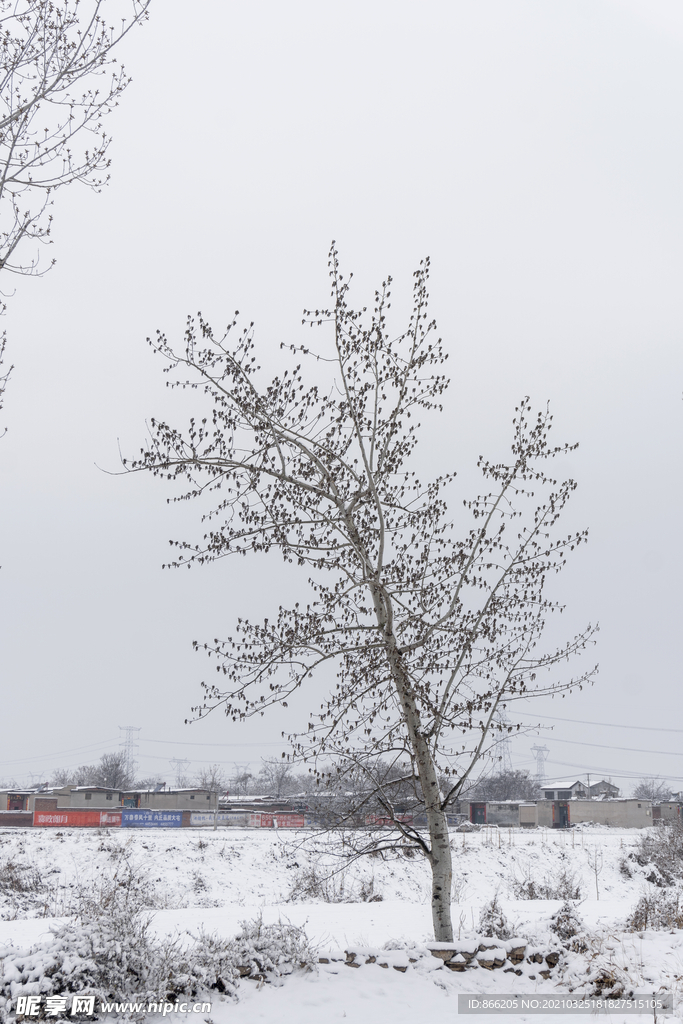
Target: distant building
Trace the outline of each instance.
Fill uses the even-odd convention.
[[[537,824],[544,827],[565,828],[575,824],[589,822],[616,827],[630,827],[643,828],[653,824],[653,810],[651,801],[632,799],[613,799],[576,799],[569,801],[552,801],[546,800],[538,801],[536,805],[537,817]]]
[[[33,812],[36,808],[36,800],[45,804],[46,799],[59,809],[110,810],[124,808],[163,810],[178,810],[213,811],[217,806],[217,794],[203,788],[187,788],[169,789],[163,788],[122,790],[96,786],[68,786],[60,788],[0,789],[0,812]]]
[[[33,812],[36,798],[53,797],[68,801],[69,788],[50,788],[43,786],[25,789],[16,788],[4,788],[0,790],[0,812],[8,811]]]
[[[599,796],[604,796],[610,798],[618,798],[620,794],[620,790],[610,782],[603,780],[590,787],[589,795],[592,797]]]
[[[572,799],[582,799],[604,797],[617,799],[620,794],[620,790],[610,782],[604,780],[589,786],[578,780],[570,786],[549,788],[543,788],[543,796],[545,800],[558,801],[564,801]]]

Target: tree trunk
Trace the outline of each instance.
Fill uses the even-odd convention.
[[[451,911],[452,871],[452,859],[448,827],[446,815],[441,806],[441,798],[436,768],[426,739],[421,729],[420,717],[406,672],[392,635],[389,647],[389,660],[415,759],[426,810],[430,840],[430,853],[428,857],[432,871],[432,894],[431,905],[435,942],[453,942],[453,933]]]
[[[423,776],[422,764],[418,769],[426,806],[431,851],[430,862],[432,873],[432,896],[431,905],[435,942],[453,942],[453,933],[451,911],[452,871],[452,859],[448,826],[446,815],[441,806],[439,787],[434,764],[430,754],[427,749],[426,780]],[[427,793],[432,790],[432,798],[428,800]]]

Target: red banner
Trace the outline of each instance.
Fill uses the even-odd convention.
[[[250,825],[253,827],[265,827],[269,828],[276,827],[287,827],[304,828],[304,815],[295,813],[287,812],[282,813],[274,812],[254,812],[250,814]]]
[[[94,810],[56,809],[52,812],[34,812],[34,826],[63,827],[119,827],[121,823],[121,811]]]

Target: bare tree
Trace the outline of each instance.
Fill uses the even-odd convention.
[[[94,784],[113,789],[124,789],[131,788],[134,784],[134,775],[125,751],[116,752],[103,754],[95,768],[92,779]]]
[[[202,767],[196,774],[194,778],[194,782],[198,787],[209,790],[212,793],[224,794],[228,788],[228,780],[225,773],[219,764],[213,764],[211,765]]]
[[[2,411],[4,404],[4,396],[6,388],[12,369],[11,365],[4,373],[0,371],[0,411]],[[0,369],[4,363],[4,356],[6,344],[6,336],[4,332],[0,338]],[[0,438],[6,432],[5,428],[0,428]]]
[[[125,751],[118,751],[103,754],[96,765],[84,765],[70,771],[66,769],[60,769],[55,772],[52,779],[52,784],[58,787],[70,786],[99,786],[112,789],[126,790],[133,787],[135,781]]]
[[[655,802],[668,802],[671,798],[671,789],[661,778],[655,777],[648,777],[640,780],[638,784],[634,789],[633,796],[635,799],[648,800]]]
[[[233,554],[279,551],[286,563],[309,570],[310,603],[280,610],[260,624],[239,619],[233,636],[200,646],[217,661],[220,683],[205,685],[199,717],[219,707],[235,722],[283,705],[324,666],[335,666],[338,680],[322,706],[316,693],[307,732],[289,737],[295,759],[306,761],[322,776],[334,771],[333,758],[370,772],[379,757],[401,766],[424,807],[426,832],[404,822],[387,807],[398,835],[416,844],[432,866],[432,919],[437,940],[451,941],[452,861],[446,812],[485,749],[493,718],[512,699],[552,693],[584,682],[592,673],[568,679],[559,666],[586,647],[594,631],[590,626],[561,647],[541,647],[547,616],[561,607],[544,593],[548,576],[558,572],[587,533],[558,536],[558,520],[576,484],[548,477],[545,465],[574,446],[549,447],[550,415],[546,410],[533,417],[528,398],[515,410],[510,460],[477,463],[491,490],[463,503],[472,523],[459,536],[448,516],[447,496],[456,486],[452,471],[424,484],[413,470],[420,415],[439,411],[448,382],[441,369],[446,357],[427,313],[428,260],[414,274],[414,308],[406,332],[392,337],[387,324],[391,278],[376,292],[373,312],[352,309],[334,245],[330,254],[333,306],[306,314],[305,323],[329,326],[330,345],[319,354],[306,346],[291,346],[292,367],[265,383],[256,359],[253,325],[238,333],[235,318],[221,338],[202,317],[188,320],[184,346],[176,351],[161,332],[150,345],[166,359],[173,386],[197,389],[199,408],[185,431],[152,419],[150,440],[138,459],[123,465],[130,471],[145,471],[186,485],[173,500],[209,498],[202,544],[179,543],[175,565],[202,564]],[[440,769],[452,780],[448,792],[439,791]]]
[[[531,776],[526,770],[513,770],[489,775],[479,779],[473,787],[469,795],[473,799],[484,801],[526,800],[534,800],[540,798],[540,788],[536,779]]]
[[[259,773],[259,777],[267,795],[280,799],[295,788],[296,784],[292,769],[292,764],[286,760],[264,759]]]
[[[0,0],[0,228],[0,269],[21,274],[39,274],[38,255],[22,261],[16,252],[22,240],[49,241],[54,193],[63,186],[78,181],[98,191],[108,180],[110,138],[103,129],[102,120],[117,104],[131,80],[122,65],[117,64],[113,51],[134,26],[147,20],[151,0]],[[110,23],[117,17],[117,28]]]

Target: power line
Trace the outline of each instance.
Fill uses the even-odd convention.
[[[610,777],[629,779],[639,779],[645,777],[652,777],[650,773],[636,772],[624,769],[615,770],[611,768],[597,767],[593,765],[578,764],[574,763],[557,761],[553,760],[551,764],[582,770],[584,772],[588,771],[598,773],[609,773]],[[683,782],[683,777],[675,776],[666,774],[667,781]],[[556,776],[555,779],[562,779],[564,776]]]
[[[70,748],[61,751],[49,753],[37,753],[28,757],[17,759],[0,761],[0,766],[16,764],[31,763],[41,759],[53,757],[59,757],[67,754],[91,751],[101,749],[104,745],[107,750],[112,748],[112,745],[116,742],[113,740],[103,740],[82,747]]]
[[[200,759],[193,758],[191,763],[204,764],[235,764],[234,760]],[[170,759],[161,755],[142,754],[141,757],[147,759],[163,760],[168,763]]]
[[[683,756],[683,751],[680,750],[675,752],[670,751],[646,749],[644,748],[626,747],[602,744],[573,740],[563,739],[553,736],[553,742],[557,742],[574,745],[594,747],[605,749],[654,754],[661,754],[675,756]]]
[[[74,754],[96,752],[107,752],[121,746],[120,740],[105,739],[85,745],[51,752],[37,752],[32,755],[25,757],[0,761],[0,769],[27,764],[35,764],[36,761],[62,757]],[[178,745],[195,745],[205,747],[218,747],[230,749],[237,747],[251,747],[282,746],[284,741],[273,741],[226,743],[216,743],[209,741],[171,741],[145,737],[141,743],[156,743]],[[155,755],[144,754],[145,757],[155,757]]]
[[[548,720],[563,722],[568,722],[573,724],[592,725],[603,727],[626,729],[631,729],[660,732],[667,732],[683,734],[683,729],[663,728],[658,726],[654,727],[638,725],[625,725],[609,722],[598,722],[583,720],[578,720],[556,716],[538,715],[537,718]],[[525,726],[525,728],[530,727],[534,726]]]
[[[233,743],[216,743],[208,741],[174,741],[154,739],[145,737],[143,742],[157,743],[177,745],[191,745],[221,747],[232,748],[232,747],[249,746],[255,747],[268,746],[280,746],[284,741],[241,742]]]

